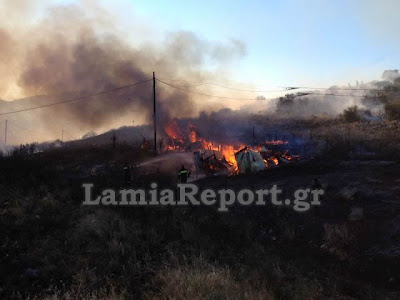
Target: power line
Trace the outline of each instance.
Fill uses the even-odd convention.
[[[10,145],[14,143],[12,142],[9,143],[9,140],[14,141],[16,136],[20,136],[21,135],[17,134],[16,133],[12,127],[10,125],[8,128],[7,143],[6,141],[5,146],[12,146]]]
[[[109,90],[107,90],[88,95],[70,99],[58,102],[48,104],[34,107],[30,108],[13,111],[4,113],[0,113],[0,116],[5,115],[7,115],[21,112],[33,110],[47,107],[56,105],[61,104],[67,103],[97,96],[113,92],[130,87],[145,83],[150,81],[153,79],[151,79],[139,82],[128,85],[123,86]]]
[[[193,81],[181,79],[163,79],[157,78],[158,80],[162,80],[168,82],[174,81],[178,81],[188,83],[192,83],[184,87],[196,86],[209,85],[214,85],[225,88],[246,91],[257,92],[257,90],[241,89],[241,87],[247,88],[248,87],[265,88],[268,86],[264,84],[255,84],[235,83],[229,84],[229,86],[226,85],[226,82],[223,83],[207,81]],[[283,90],[277,90],[276,92],[288,90],[287,89],[291,87],[274,86],[270,86],[268,87],[275,88],[279,88]],[[273,92],[275,91],[267,90],[264,92]],[[183,87],[185,86],[180,86]]]
[[[277,90],[256,90],[240,89],[226,86],[211,82],[206,82],[204,83],[197,84],[182,86],[177,86],[175,87],[183,88],[200,86],[205,85],[212,85],[223,88],[228,89],[239,91],[250,92],[259,93],[278,92],[282,92],[287,91],[287,89]],[[166,83],[165,81],[164,83]]]
[[[224,99],[241,100],[250,100],[254,101],[265,100],[277,100],[281,97],[273,98],[274,99],[268,98],[260,99],[240,98],[236,98],[220,96],[196,92],[191,90],[184,89],[180,87],[170,84],[159,79],[157,79],[158,81],[176,89],[195,94],[211,97]],[[375,96],[376,97],[372,97],[365,95],[356,95],[344,94],[322,93],[309,93],[305,92],[297,95],[293,95],[294,97],[313,96],[324,96],[345,97],[351,97],[372,98],[378,98]]]
[[[313,96],[326,96],[343,97],[348,97],[365,98],[365,99],[372,98],[379,98],[378,96],[360,95],[342,94],[324,93],[309,93],[305,92],[298,95],[293,95],[296,97],[300,97],[312,95]]]
[[[37,137],[39,136],[48,135],[52,132],[38,131],[40,130],[31,129],[16,123],[18,121],[8,119],[8,123],[17,128],[23,130],[30,132],[35,136]],[[63,129],[64,133],[64,136],[68,136],[72,139],[74,139],[73,135],[70,132]]]
[[[195,86],[210,85],[214,85],[220,87],[239,91],[252,92],[280,92],[300,89],[323,90],[328,90],[351,91],[365,91],[386,92],[399,92],[397,91],[387,91],[383,89],[361,88],[342,88],[334,86],[328,87],[317,87],[295,86],[270,86],[275,87],[282,88],[282,90],[257,90],[241,89],[224,85],[218,83],[210,82],[202,82],[198,83],[195,83],[191,85],[181,86],[177,86],[181,88]],[[175,81],[190,82],[192,81],[177,79],[168,79],[168,81]],[[162,79],[157,79],[160,80]],[[261,86],[263,85],[258,85]]]
[[[258,100],[271,100],[269,99],[263,99],[245,98],[235,98],[231,97],[219,96],[207,94],[197,92],[185,89],[165,82],[159,79],[155,79],[158,81],[173,88],[190,93],[216,98],[224,99],[239,100],[253,100],[251,101]]]
[[[49,134],[43,131],[39,131],[31,129],[25,127],[15,123],[15,121],[14,119],[11,123],[9,119],[8,122],[8,124],[10,124],[14,127],[19,129],[31,132],[33,137],[35,138],[41,137],[46,134]],[[65,136],[63,137],[68,136],[72,139],[74,139],[69,131],[63,130],[63,135]],[[18,137],[19,133],[15,134],[15,131],[11,128],[13,127],[9,127],[9,131],[10,130],[12,135],[17,135]]]
[[[397,91],[387,91],[383,89],[379,89],[361,88],[343,88],[331,87],[327,88],[319,87],[305,87],[299,86],[301,87],[295,87],[293,88],[300,89],[304,89],[323,90],[330,90],[349,91],[364,91],[383,92],[399,92]]]
[[[8,136],[12,141],[13,142],[9,145],[14,144],[15,146],[15,141],[19,141],[18,143],[19,145],[22,140],[22,144],[26,143],[26,139],[27,141],[29,138],[28,136],[28,138],[20,132],[15,131],[15,126],[15,124],[12,124],[14,127],[10,126],[9,127],[8,129],[10,134]],[[30,140],[36,141],[40,140],[40,137],[37,135],[32,135],[30,136]]]
[[[194,87],[206,85],[210,85],[209,84],[208,82],[203,82],[205,83],[191,84],[182,86],[178,86],[182,88],[190,87]],[[157,80],[161,80],[159,79],[157,78]]]
[[[110,93],[123,89],[142,84],[154,80],[152,79],[146,80],[108,90],[101,91],[96,93],[53,103],[43,105],[24,109],[1,113],[0,116],[13,114],[52,106],[76,101]],[[268,90],[251,90],[234,88],[211,82],[204,82],[190,86],[212,85],[227,89],[239,91],[259,93],[272,92],[281,92],[299,89],[328,90],[332,88],[312,87],[293,86],[281,87],[286,90],[278,90],[274,91]],[[259,99],[249,98],[240,98],[220,96],[197,92],[187,89],[181,86],[177,86],[157,78],[156,80],[166,85],[179,90],[191,93],[214,98],[237,100],[248,100],[252,101],[265,100],[273,100],[277,98],[270,99],[264,98]],[[320,96],[349,97],[355,97],[368,98],[368,95],[353,95],[345,94],[323,93],[310,93],[306,92],[293,96],[298,97],[311,95]],[[378,89],[354,88],[333,88],[336,90],[361,91],[371,91],[380,92],[386,90]],[[170,81],[186,81],[184,80],[170,79]],[[29,130],[26,127],[22,129]],[[399,91],[391,91],[395,93]],[[375,99],[376,97],[370,97]]]
[[[12,123],[10,120],[8,120],[9,124],[10,124],[20,129],[32,132],[33,133],[41,135],[46,134],[47,134],[47,133],[40,131],[35,130],[27,128],[18,124],[14,123],[15,122],[13,119]]]

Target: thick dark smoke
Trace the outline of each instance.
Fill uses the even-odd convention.
[[[213,74],[204,67],[210,64],[220,66],[245,55],[245,47],[240,41],[230,40],[224,44],[205,41],[190,32],[181,31],[171,33],[160,43],[133,46],[129,41],[135,37],[121,35],[110,16],[103,11],[93,17],[94,8],[89,15],[82,6],[68,6],[52,7],[42,19],[24,27],[22,11],[18,14],[20,7],[29,7],[30,1],[10,1],[3,1],[2,8],[9,11],[15,26],[0,30],[0,56],[6,61],[0,68],[0,98],[7,100],[7,95],[17,90],[21,95],[59,95],[55,97],[48,97],[37,102],[43,104],[113,88],[150,79],[154,70],[158,77],[163,79],[184,78],[195,81],[213,78]],[[152,82],[144,84],[92,99],[31,112],[40,116],[47,127],[62,120],[77,124],[82,128],[93,129],[103,126],[112,126],[116,120],[129,119],[129,124],[133,119],[149,123],[152,117]],[[188,117],[193,116],[204,108],[189,94],[169,88],[158,82],[157,87],[159,121],[165,121],[175,116]]]

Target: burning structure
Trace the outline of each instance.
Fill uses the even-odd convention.
[[[197,128],[193,123],[189,122],[186,127],[181,125],[177,118],[168,122],[164,127],[165,136],[160,143],[160,152],[193,152],[197,166],[201,170],[209,174],[228,174],[253,173],[298,161],[301,155],[292,155],[286,148],[290,141],[277,139],[267,140],[261,143],[254,143],[250,144],[237,141],[219,143],[200,134]]]

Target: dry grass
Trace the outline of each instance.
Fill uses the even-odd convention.
[[[367,237],[373,233],[368,230],[367,224],[361,221],[355,222],[348,222],[341,224],[324,224],[324,235],[323,239],[324,243],[322,247],[331,253],[338,256],[341,260],[351,259],[361,254],[363,250],[363,246],[365,245]]]
[[[94,292],[90,293],[87,295],[83,295],[78,287],[74,288],[76,289],[71,289],[64,293],[59,292],[55,292],[51,295],[39,298],[45,300],[73,300],[77,299],[88,300],[102,299],[106,300],[120,300],[127,299],[128,295],[126,291],[118,292],[112,287],[108,289],[104,288]],[[37,298],[32,298],[35,299]]]
[[[208,262],[201,257],[196,259],[190,264],[180,264],[176,266],[168,266],[164,268],[158,273],[154,279],[154,284],[160,286],[159,292],[151,294],[147,294],[145,298],[152,299],[194,299],[192,300],[201,299],[274,299],[274,293],[264,284],[256,286],[251,282],[247,280],[238,281],[227,267],[222,267]]]
[[[3,177],[4,171],[0,163],[0,188],[3,192],[0,202],[0,224],[5,236],[0,245],[0,280],[5,283],[0,288],[0,299],[137,299],[143,297],[150,299],[314,299],[333,298],[346,299],[344,295],[359,298],[373,299],[374,295],[387,295],[385,288],[374,284],[368,292],[360,292],[368,285],[350,281],[342,284],[343,275],[337,270],[338,259],[320,249],[323,236],[300,230],[298,220],[317,229],[321,224],[315,223],[309,214],[296,214],[283,210],[251,208],[233,208],[228,214],[220,214],[212,208],[192,207],[181,209],[135,209],[104,207],[82,207],[80,182],[69,182],[57,177],[42,166],[42,162],[29,166],[29,162],[23,161],[11,176]],[[341,249],[354,255],[351,245],[360,244],[364,231],[340,226],[325,228],[324,242],[331,247]],[[31,277],[26,274],[28,268],[36,269],[39,275]],[[276,174],[290,178],[295,169]],[[50,158],[46,168],[54,162]],[[348,291],[348,285],[354,290]]]

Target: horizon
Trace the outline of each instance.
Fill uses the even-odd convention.
[[[375,4],[370,1],[355,1],[350,4],[340,0],[334,3],[309,0],[301,1],[238,1],[233,4],[223,0],[216,3],[206,2],[199,6],[193,0],[182,3],[175,1],[162,1],[148,2],[128,0],[109,1],[105,0],[95,4],[87,1],[65,0],[50,0],[40,3],[36,1],[19,1],[19,7],[13,9],[17,17],[11,21],[13,26],[21,26],[19,17],[27,15],[21,10],[26,4],[30,13],[27,24],[21,27],[31,26],[44,19],[53,6],[69,7],[78,5],[87,16],[98,13],[115,17],[112,23],[116,24],[114,33],[118,36],[126,34],[126,39],[134,48],[146,43],[162,43],[169,33],[184,31],[192,33],[198,38],[207,42],[224,44],[233,41],[240,43],[240,53],[219,67],[212,61],[205,62],[204,68],[211,70],[216,67],[226,69],[226,79],[245,85],[253,85],[272,88],[279,86],[306,86],[327,87],[338,85],[354,84],[358,81],[370,81],[379,79],[384,70],[397,69],[400,56],[400,42],[393,38],[395,32],[400,26],[400,21],[394,15],[400,8],[400,3],[391,0],[381,1]],[[0,99],[7,101],[32,96],[27,94],[22,97],[6,97],[0,92]],[[3,5],[9,5],[9,1],[3,0]]]
[[[345,0],[334,3],[309,0],[300,2],[288,1],[238,1],[233,4],[226,1],[197,5],[193,0],[184,3],[161,1],[149,3],[141,1],[123,0],[98,2],[78,0],[14,1],[4,0],[0,2],[2,20],[0,33],[5,42],[0,51],[4,58],[0,73],[0,99],[12,104],[13,100],[27,100],[38,95],[39,104],[31,103],[22,107],[15,101],[18,110],[63,100],[63,94],[72,93],[78,95],[97,92],[137,82],[150,77],[153,70],[161,81],[156,85],[163,113],[169,118],[198,116],[201,111],[211,112],[226,108],[238,110],[266,110],[274,108],[273,100],[292,92],[308,91],[304,88],[289,90],[292,87],[328,88],[334,86],[356,86],[365,82],[367,87],[374,87],[371,81],[381,81],[384,70],[397,70],[400,53],[400,43],[393,36],[400,24],[394,13],[400,4],[393,1],[375,4],[370,1],[358,1],[345,5]],[[82,107],[66,104],[54,109],[29,111],[10,118],[11,123],[17,121],[25,128],[32,127],[49,137],[57,136],[62,128],[71,127],[76,138],[92,130],[105,133],[112,128],[131,125],[134,119],[136,125],[151,124],[151,111],[146,103],[151,91],[150,85],[127,95],[113,95],[114,107],[105,102],[86,101]],[[346,100],[322,99],[329,105],[336,108],[330,112],[335,113],[357,102],[350,92]],[[173,90],[165,82],[178,86],[189,86],[190,92]],[[170,101],[177,101],[183,110],[171,109]],[[264,97],[266,102],[252,101],[258,97]],[[57,130],[48,124],[55,123],[59,124]],[[16,109],[3,109],[3,114]],[[0,121],[5,121],[5,115],[0,115]],[[19,133],[25,139],[29,134]],[[126,109],[115,108],[120,105]]]

